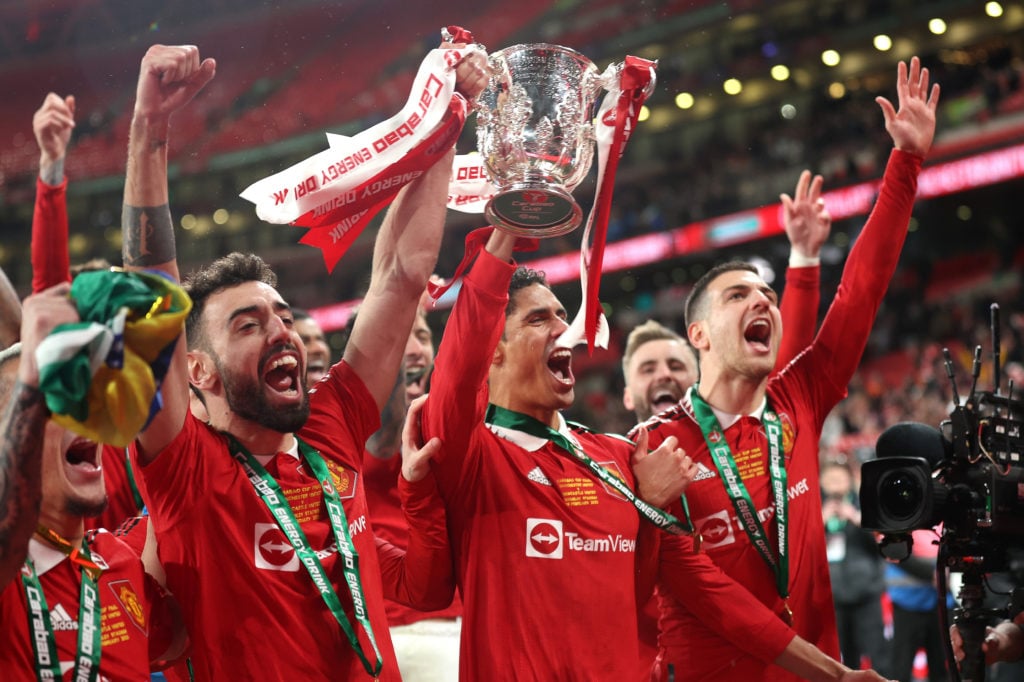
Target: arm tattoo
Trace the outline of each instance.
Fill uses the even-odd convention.
[[[24,558],[28,543],[38,521],[41,492],[41,457],[45,424],[48,414],[43,394],[37,388],[27,386],[18,382],[0,424],[3,430],[0,436],[0,566],[9,571],[19,567]],[[18,566],[9,566],[13,561]],[[0,580],[0,588],[4,581]]]
[[[137,207],[125,205],[122,212],[123,256],[125,266],[147,267],[162,264],[175,260],[176,254],[172,219],[168,204],[154,207]]]

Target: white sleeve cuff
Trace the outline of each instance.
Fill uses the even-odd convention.
[[[820,257],[810,257],[802,255],[791,249],[788,263],[789,267],[805,267],[820,266]]]

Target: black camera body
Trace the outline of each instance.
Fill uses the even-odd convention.
[[[863,464],[860,494],[863,528],[887,535],[904,535],[916,530],[943,526],[943,541],[958,548],[949,555],[956,563],[947,567],[956,572],[963,560],[986,560],[988,570],[1000,570],[997,560],[1008,542],[1024,540],[1024,402],[986,392],[975,394],[965,405],[957,405],[939,430],[917,423],[902,423],[889,428],[879,439],[877,447],[878,458]]]
[[[976,348],[971,393],[963,403],[957,394],[950,355],[945,351],[947,373],[953,386],[953,410],[940,429],[911,421],[889,427],[879,438],[876,447],[877,459],[862,464],[860,494],[863,528],[883,534],[879,549],[888,559],[898,561],[910,556],[913,530],[941,528],[938,535],[936,583],[940,595],[947,593],[946,571],[962,574],[963,581],[953,621],[962,635],[964,656],[958,670],[947,641],[947,659],[953,679],[975,682],[984,679],[985,667],[982,645],[986,627],[1001,619],[1016,616],[1024,607],[1024,586],[1013,587],[1005,607],[986,608],[988,573],[1011,571],[1013,556],[1024,549],[1024,401],[1014,399],[1012,381],[1008,397],[999,394],[998,306],[993,305],[993,350],[995,389],[992,393],[974,391],[980,371],[981,348]],[[939,599],[939,627],[946,632],[949,621],[944,599]]]

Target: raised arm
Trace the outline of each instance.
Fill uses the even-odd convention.
[[[807,380],[823,388],[828,380],[832,385],[831,391],[845,388],[859,363],[878,309],[897,265],[912,213],[921,165],[931,146],[935,130],[939,85],[929,86],[928,70],[921,67],[918,57],[914,57],[909,66],[901,61],[898,68],[897,89],[899,100],[899,111],[886,98],[877,98],[885,118],[885,125],[893,140],[894,148],[887,165],[876,203],[861,233],[850,250],[836,294],[814,342],[814,352],[822,358],[821,363],[828,371]],[[814,395],[814,385],[808,385],[808,395]]]
[[[363,381],[382,410],[392,390],[419,299],[435,266],[441,241],[445,217],[448,186],[454,152],[454,147],[421,176],[402,189],[389,209],[375,241],[370,284],[344,355],[345,360]],[[471,52],[456,67],[456,88],[470,99],[475,98],[486,84],[483,55]]]
[[[780,308],[783,324],[783,333],[775,370],[779,371],[812,342],[816,330],[818,309],[820,301],[820,250],[830,233],[831,219],[821,195],[823,177],[813,176],[806,170],[801,173],[793,198],[786,194],[781,195],[785,231],[791,246],[785,291]]]
[[[124,266],[129,269],[159,269],[177,280],[179,276],[172,220],[168,203],[167,167],[169,126],[171,115],[191,100],[214,76],[216,65],[212,59],[201,60],[196,46],[171,46],[155,45],[150,48],[142,60],[130,133],[122,218]],[[185,360],[185,342],[179,342],[162,387],[164,407],[139,437],[140,455],[144,463],[156,456],[180,431],[188,408],[189,394]]]
[[[466,466],[467,458],[475,452],[469,445],[476,427],[483,422],[488,400],[487,376],[504,327],[505,312],[509,299],[508,289],[515,267],[509,261],[516,238],[495,229],[485,247],[464,279],[451,315],[447,321],[439,348],[431,383],[431,390],[423,410],[422,422],[423,434],[425,438],[441,438],[441,449],[434,461],[434,468],[442,491],[447,500],[450,491],[462,481],[473,482],[475,474],[471,467]]]
[[[21,358],[13,357],[0,364],[0,395],[9,397],[0,422],[0,536],[0,589],[16,576],[27,555],[29,541],[38,523],[42,491],[41,478],[41,464],[45,427],[49,414],[43,394],[39,391],[39,372],[34,358],[37,345],[57,324],[78,322],[79,317],[68,296],[70,285],[63,283],[26,299],[21,334]]]
[[[67,148],[74,126],[75,96],[60,97],[51,91],[46,97],[40,109],[35,112],[33,119],[33,130],[41,153],[32,226],[31,257],[33,273],[32,289],[35,293],[59,283],[70,281],[68,241],[68,222],[66,202],[66,183],[64,168]]]

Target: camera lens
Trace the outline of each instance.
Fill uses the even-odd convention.
[[[898,470],[888,473],[878,484],[879,500],[886,513],[894,519],[909,519],[919,512],[923,499],[923,491],[920,478],[905,470]]]

